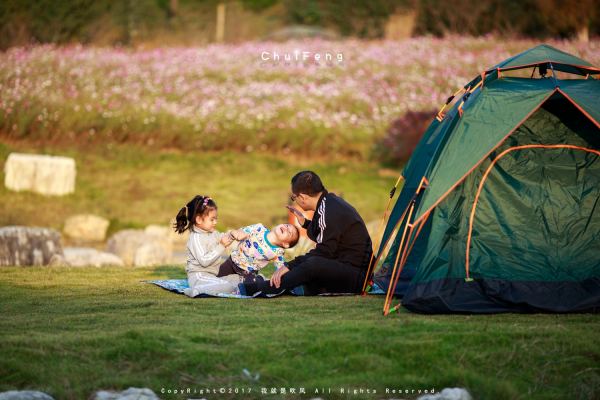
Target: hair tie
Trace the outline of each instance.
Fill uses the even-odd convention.
[[[205,196],[203,203],[203,207],[206,207],[207,206],[209,201],[212,200],[211,198],[207,196],[206,198]]]

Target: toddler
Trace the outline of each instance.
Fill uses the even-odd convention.
[[[276,226],[270,230],[261,224],[254,224],[228,233],[229,239],[240,241],[238,247],[231,252],[231,256],[220,266],[217,276],[226,279],[234,274],[244,277],[245,282],[252,282],[261,278],[257,273],[270,262],[273,261],[277,269],[286,265],[283,257],[285,249],[295,246],[299,239],[299,233],[297,228],[291,224],[281,224]]]

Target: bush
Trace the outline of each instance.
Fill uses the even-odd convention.
[[[479,0],[459,0],[451,2],[442,2],[435,0],[417,0],[416,5],[417,17],[415,34],[432,34],[438,36],[444,36],[448,34],[455,34],[479,36],[491,33],[512,36],[522,36],[539,38],[556,37],[568,38],[577,36],[580,32],[587,30],[591,36],[598,35],[600,31],[600,14],[598,10],[600,6],[600,0],[565,1],[561,0],[491,0],[483,2]]]
[[[437,111],[432,110],[430,111],[409,111],[401,117],[394,120],[387,130],[386,134],[376,145],[375,154],[379,161],[387,165],[396,167],[406,162],[410,157],[433,118]]]

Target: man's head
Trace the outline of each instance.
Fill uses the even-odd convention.
[[[299,231],[294,225],[290,224],[282,224],[275,226],[272,230],[275,236],[277,244],[284,248],[290,248],[295,246],[299,240]]]
[[[314,210],[320,195],[326,190],[319,176],[312,171],[301,171],[294,176],[291,181],[291,188],[292,194],[290,198],[305,210]]]

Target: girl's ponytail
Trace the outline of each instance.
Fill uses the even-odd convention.
[[[176,217],[176,220],[173,226],[174,229],[177,233],[181,234],[188,228],[189,220],[188,222],[186,207],[183,207],[179,212]]]

